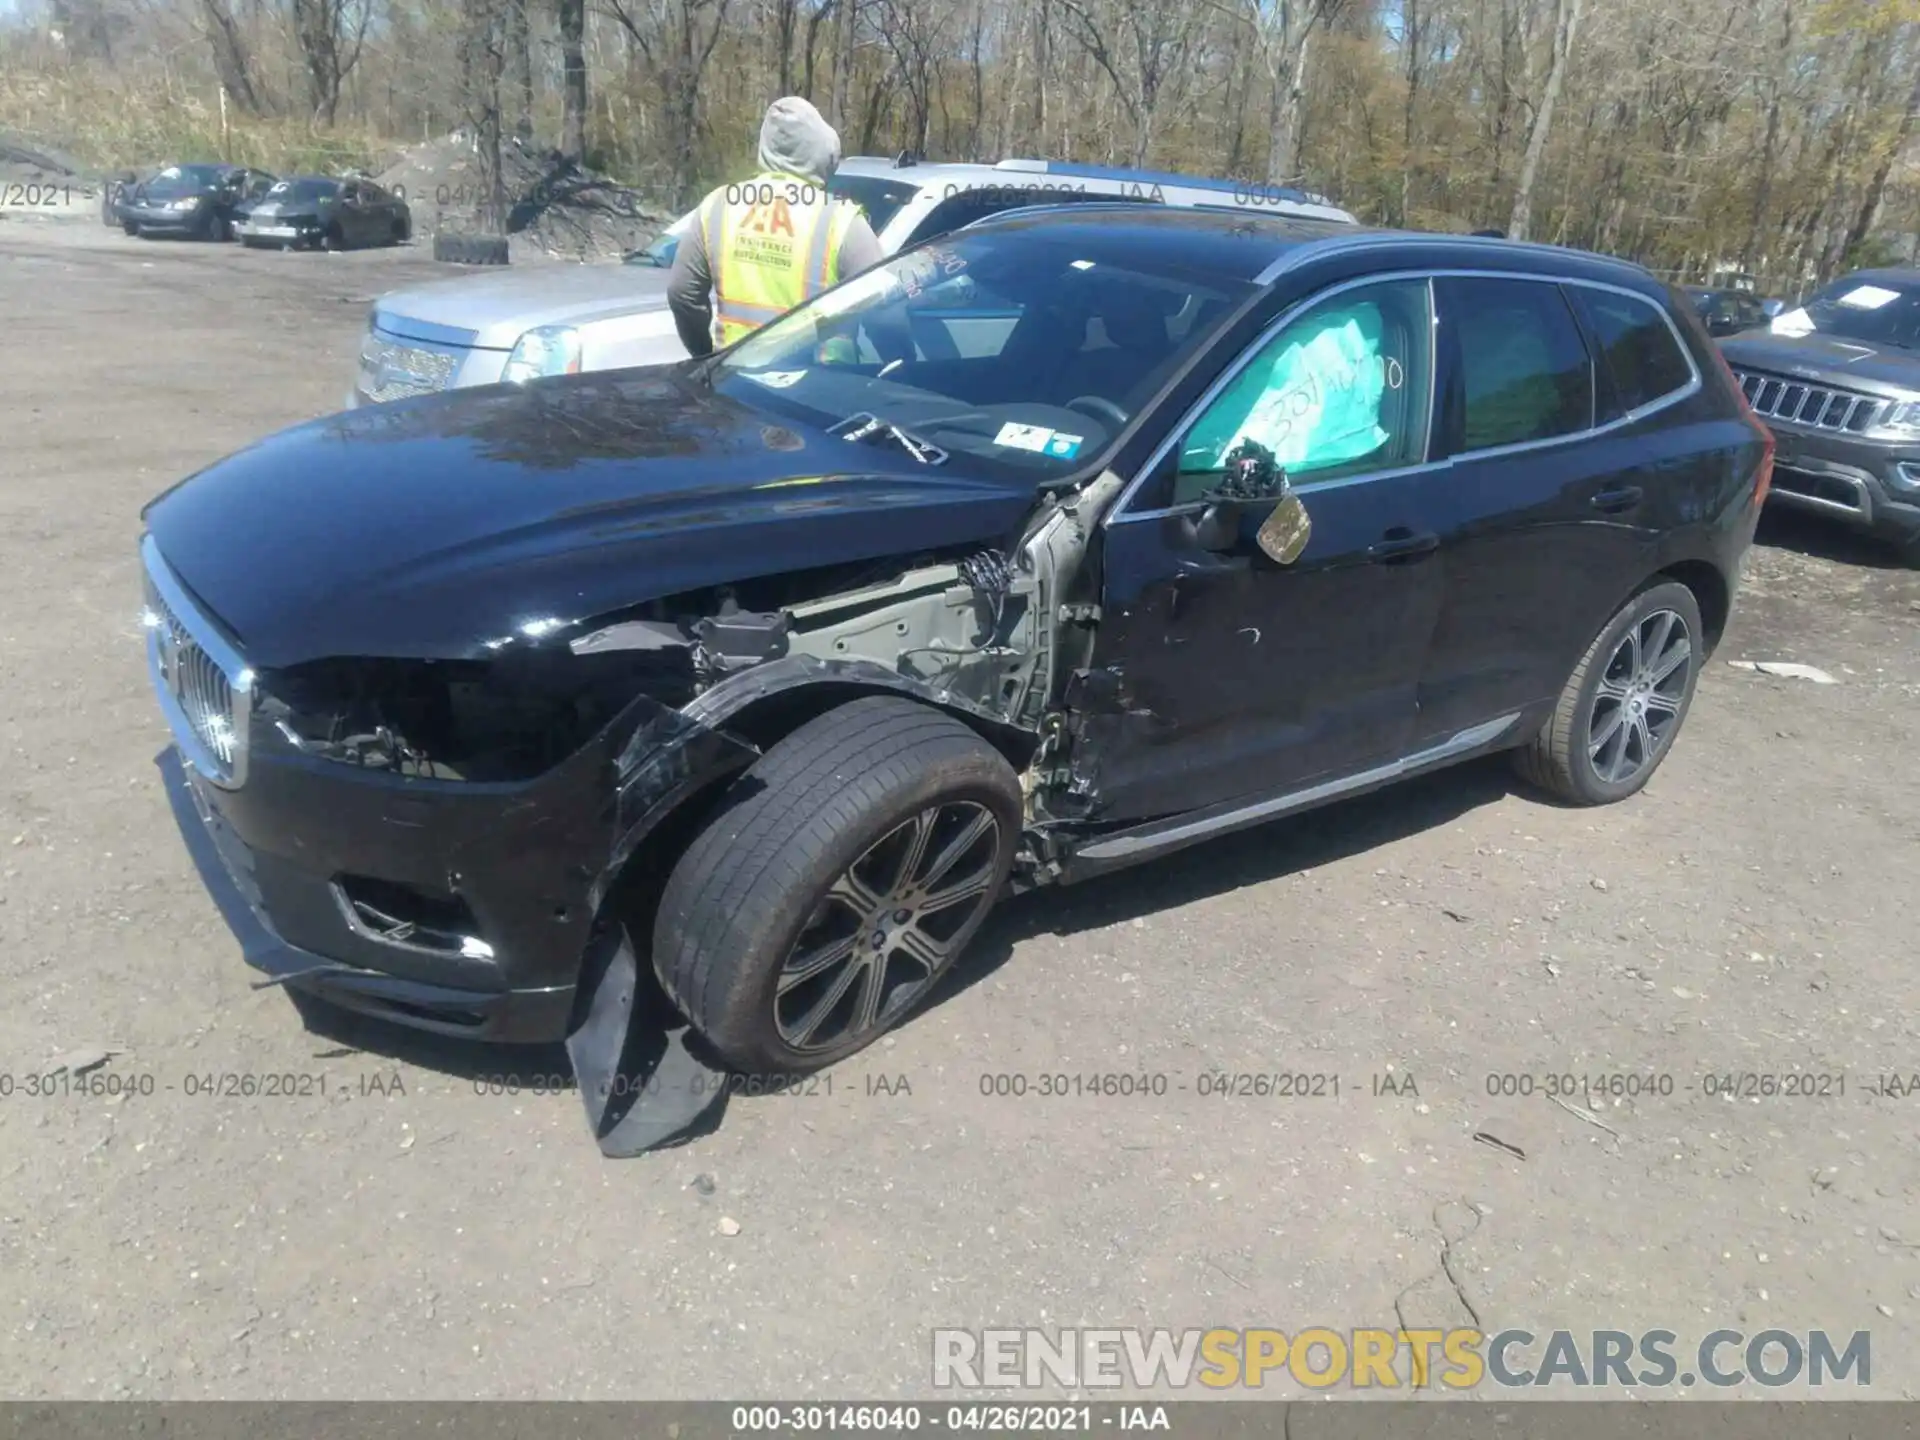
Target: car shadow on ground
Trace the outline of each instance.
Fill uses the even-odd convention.
[[[1111,927],[1324,866],[1451,822],[1516,792],[1520,785],[1503,756],[1492,756],[1385,787],[1370,794],[1221,837],[1130,868],[1059,888],[1043,888],[1015,897],[995,911],[928,1005],[936,1009],[995,973],[1012,958],[1018,945],[1042,935],[1066,936]]]
[[[1332,863],[1453,821],[1514,792],[1518,784],[1502,757],[1493,756],[1390,786],[1380,791],[1204,843],[1131,869],[1065,887],[1038,890],[1006,901],[998,909],[918,1017],[951,1001],[1005,966],[1021,943],[1043,935],[1068,935],[1109,927]],[[572,1077],[571,1061],[561,1044],[530,1046],[490,1044],[416,1031],[288,989],[288,997],[316,1042],[315,1059],[371,1054],[440,1072],[458,1079],[508,1088],[551,1089],[553,1077]],[[717,1108],[682,1140],[714,1129],[721,1119]]]
[[[1764,508],[1754,539],[1755,544],[1796,553],[1807,558],[1876,570],[1905,571],[1914,567],[1893,543],[1855,530],[1839,520],[1778,506]]]

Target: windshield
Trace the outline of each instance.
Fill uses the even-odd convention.
[[[678,245],[679,235],[670,230],[658,236],[644,248],[629,253],[623,259],[626,264],[666,268],[670,268]]]
[[[1840,339],[1905,349],[1920,349],[1920,280],[1904,281],[1881,277],[1870,280],[1851,276],[1826,287],[1797,309],[1789,310],[1775,318],[1770,328],[1776,333],[1798,336],[1816,332]]]
[[[212,186],[225,174],[225,167],[210,165],[168,166],[148,181],[145,188],[151,194],[160,195],[197,192]]]
[[[292,202],[296,203],[311,202],[332,197],[339,188],[337,182],[321,179],[304,179],[278,182],[269,190],[267,198],[278,203]]]
[[[1091,461],[1251,291],[1244,281],[1182,269],[1176,254],[1133,237],[1109,238],[1079,226],[1049,234],[1032,231],[957,233],[878,265],[756,332],[719,357],[712,372],[716,389],[744,402],[779,412],[816,428],[859,432],[855,417],[872,418],[871,435],[895,425],[931,447],[1030,478],[1065,474]]]
[[[829,181],[828,190],[831,195],[851,201],[862,210],[876,236],[882,232],[902,207],[919,193],[920,185],[912,182],[893,181],[872,177],[837,174]]]

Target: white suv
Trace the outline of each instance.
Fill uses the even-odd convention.
[[[696,219],[691,213],[618,265],[546,266],[453,279],[382,296],[372,307],[349,405],[375,403],[452,388],[526,379],[541,375],[659,363],[686,357],[666,301],[667,275],[679,237]],[[896,160],[849,156],[834,174],[828,191],[862,206],[885,254],[1002,211],[1027,206],[1113,200],[1284,215],[1352,226],[1355,217],[1321,197],[1266,184],[1018,158],[991,164],[924,164],[904,155]]]

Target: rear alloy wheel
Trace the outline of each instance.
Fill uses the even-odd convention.
[[[720,811],[682,855],[665,887],[655,925],[654,963],[664,988],[727,1064],[747,1073],[805,1073],[854,1054],[895,1026],[926,998],[972,938],[1004,887],[1020,829],[1021,799],[1017,776],[1002,756],[960,721],[913,701],[875,696],[830,711],[776,745],[736,783]]]
[[[1537,738],[1515,753],[1516,766],[1526,779],[1577,805],[1599,805],[1622,800],[1643,788],[1671,748],[1691,704],[1705,650],[1704,629],[1693,592],[1675,581],[1651,587],[1632,598],[1601,631],[1567,682],[1556,708]]]

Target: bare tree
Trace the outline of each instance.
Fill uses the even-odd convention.
[[[724,29],[729,0],[654,0],[649,10],[640,8],[639,0],[608,0],[609,11],[628,35],[659,81],[670,201],[676,208],[689,202],[696,182],[699,157],[696,145],[702,111],[703,78]]]
[[[562,121],[560,150],[575,162],[583,161],[585,152],[585,128],[588,105],[588,76],[584,53],[585,0],[557,0],[557,17],[562,65]]]
[[[466,0],[461,46],[465,115],[475,149],[478,178],[476,211],[480,229],[486,233],[505,233],[506,207],[501,164],[501,131],[500,86],[505,60],[503,0]]]
[[[254,80],[251,55],[243,32],[225,0],[200,0],[200,15],[221,85],[232,101],[244,112],[259,116],[267,111],[263,93]]]
[[[1180,88],[1185,62],[1199,28],[1200,7],[1192,0],[1121,0],[1112,8],[1096,9],[1092,0],[1059,0],[1068,32],[1109,79],[1132,127],[1132,164],[1144,165],[1152,147],[1163,104]]]
[[[1536,106],[1507,229],[1508,236],[1517,239],[1528,239],[1531,218],[1534,188],[1579,26],[1584,0],[1555,0],[1555,22],[1547,73],[1540,99]]]
[[[343,83],[359,61],[371,16],[371,5],[365,0],[291,0],[291,15],[306,74],[310,115],[318,122],[330,126],[336,121]]]

